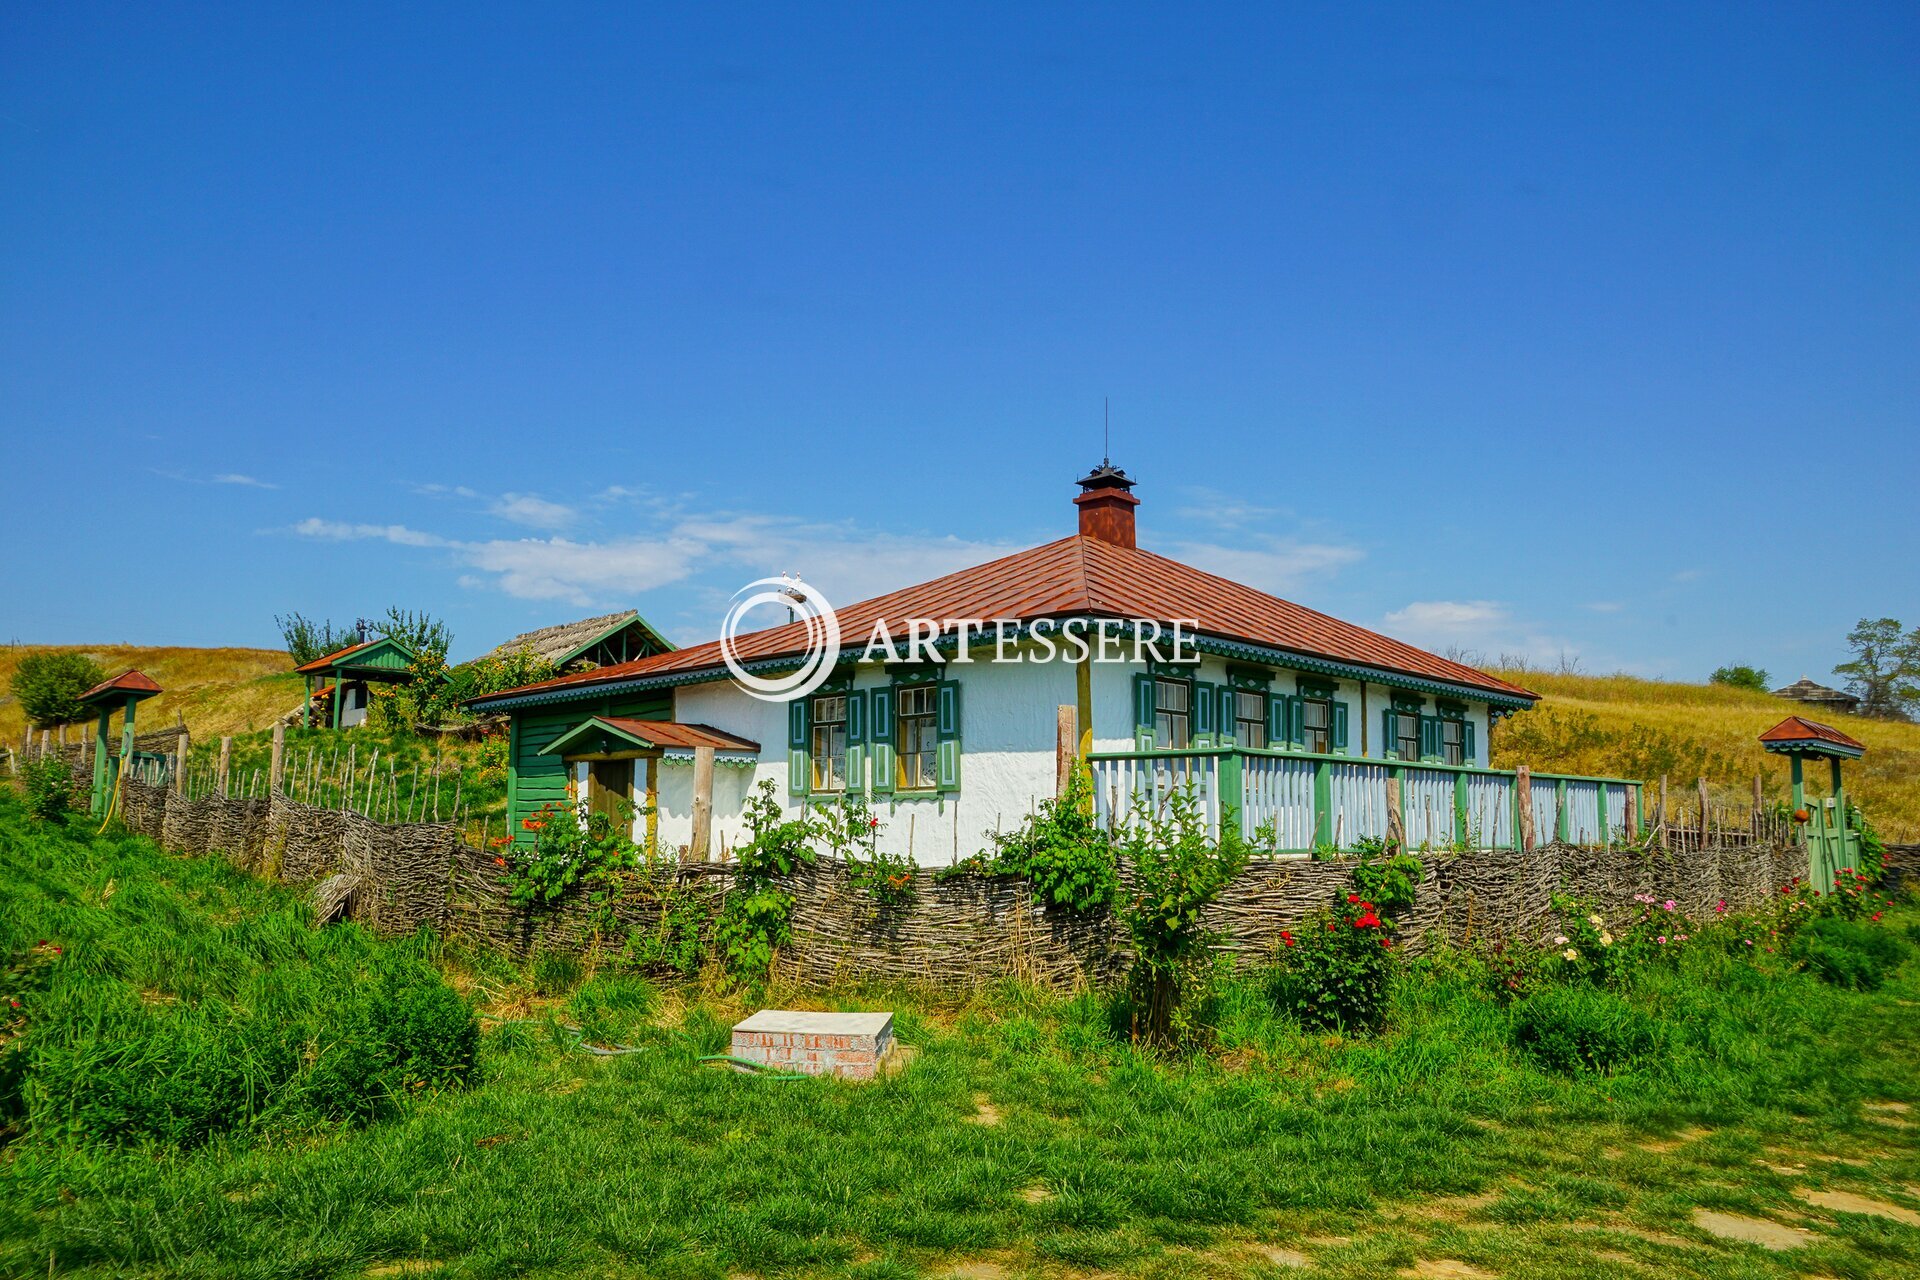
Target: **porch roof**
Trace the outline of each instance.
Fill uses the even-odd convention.
[[[718,752],[750,753],[758,756],[760,744],[706,725],[591,715],[579,725],[558,737],[537,754],[569,756],[605,754],[610,751],[647,751],[712,747]]]
[[[163,691],[158,684],[138,670],[130,670],[95,686],[79,696],[78,703],[88,706],[110,701],[117,705],[130,698],[137,701],[157,695]]]

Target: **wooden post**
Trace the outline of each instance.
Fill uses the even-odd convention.
[[[229,795],[232,740],[231,736],[223,736],[220,743],[216,774],[216,792],[224,799]]]
[[[1627,811],[1628,833],[1631,840],[1637,843],[1641,835],[1642,823],[1641,808],[1642,802],[1641,783],[1628,783],[1627,800]]]
[[[1664,774],[1660,777],[1658,803],[1656,818],[1658,841],[1661,848],[1666,850],[1668,842],[1669,788],[1668,776]]]
[[[1763,775],[1757,770],[1753,777],[1752,790],[1752,810],[1750,826],[1756,837],[1760,834],[1765,812]]]
[[[183,797],[186,793],[186,778],[190,739],[183,727],[176,737],[175,791]]]
[[[690,850],[690,861],[707,862],[711,855],[711,826],[713,806],[715,751],[712,746],[701,745],[694,748],[693,771],[692,835]]]
[[[1386,841],[1390,850],[1396,854],[1405,852],[1406,845],[1402,799],[1402,783],[1400,769],[1389,769],[1386,783],[1387,827]]]
[[[285,722],[275,723],[272,734],[269,780],[269,793],[276,793],[283,789],[284,783],[285,745]]]
[[[1077,765],[1079,743],[1077,706],[1063,704],[1057,706],[1056,719],[1056,797],[1065,796],[1071,786],[1073,771]]]
[[[1530,770],[1528,766],[1521,765],[1516,768],[1516,786],[1520,842],[1523,851],[1530,851],[1535,848],[1537,836]]]
[[[1708,789],[1706,780],[1702,777],[1697,780],[1697,800],[1699,808],[1698,822],[1700,847],[1704,848],[1708,846],[1710,837]]]

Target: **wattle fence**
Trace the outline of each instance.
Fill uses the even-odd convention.
[[[426,925],[445,935],[479,939],[517,954],[611,946],[663,930],[667,894],[638,876],[608,913],[566,900],[554,908],[523,908],[510,903],[495,856],[464,842],[453,824],[377,822],[358,813],[297,803],[287,797],[190,797],[130,779],[123,784],[121,810],[126,826],[182,853],[219,855],[258,874],[289,883],[329,886],[317,899],[382,934],[405,934]],[[884,909],[851,882],[844,864],[826,859],[786,881],[795,898],[792,941],[776,959],[780,975],[804,982],[904,980],[960,989],[1012,976],[1061,988],[1109,978],[1127,963],[1124,932],[1111,916],[1082,917],[1043,906],[1018,877],[916,873],[910,901]],[[1808,868],[1803,846],[1746,839],[1736,843],[1656,847],[1551,843],[1462,854],[1426,854],[1416,907],[1403,925],[1412,951],[1438,940],[1538,939],[1556,927],[1551,895],[1564,891],[1624,913],[1636,894],[1652,894],[1695,916],[1755,907]],[[1208,911],[1208,922],[1237,962],[1258,963],[1278,945],[1280,930],[1297,926],[1348,888],[1353,863],[1346,860],[1256,859]],[[718,900],[732,882],[728,863],[698,863],[670,872],[670,893]]]

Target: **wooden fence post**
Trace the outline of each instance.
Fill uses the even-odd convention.
[[[1078,714],[1076,705],[1063,704],[1057,706],[1056,719],[1056,798],[1066,795],[1071,784],[1073,772],[1078,762]]]
[[[229,795],[232,736],[223,736],[220,745],[216,775],[216,791],[223,799]]]
[[[176,760],[174,788],[178,794],[185,796],[190,738],[183,726],[176,736]]]
[[[1637,843],[1641,835],[1642,823],[1641,807],[1642,803],[1642,788],[1640,783],[1634,782],[1627,785],[1627,810],[1628,833],[1631,840]]]
[[[269,778],[269,794],[277,793],[283,788],[284,780],[285,722],[275,723],[273,728]]]
[[[693,773],[692,832],[689,855],[690,861],[707,862],[711,855],[711,824],[713,805],[715,750],[712,746],[699,745],[694,748]]]
[[[1531,851],[1535,848],[1537,836],[1535,814],[1531,783],[1531,774],[1529,766],[1521,765],[1516,768],[1515,786],[1518,805],[1518,817],[1520,844],[1523,851]]]
[[[1399,769],[1389,769],[1386,787],[1387,817],[1387,832],[1386,841],[1389,848],[1395,855],[1406,851],[1401,775]]]
[[[1707,848],[1710,838],[1708,789],[1706,780],[1702,777],[1697,780],[1698,824],[1700,847]]]
[[[51,754],[51,735],[49,730],[43,729],[40,736],[40,757],[44,759]]]
[[[1752,790],[1752,812],[1749,826],[1757,838],[1760,833],[1765,814],[1764,785],[1762,773],[1756,771],[1753,777]]]
[[[1668,847],[1668,817],[1669,811],[1668,776],[1664,774],[1660,777],[1658,805],[1656,813],[1657,836],[1660,847],[1664,850]]]

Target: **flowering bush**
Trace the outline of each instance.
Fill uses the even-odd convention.
[[[751,838],[736,849],[738,872],[717,919],[714,935],[727,969],[736,979],[757,980],[769,971],[775,949],[789,940],[793,896],[780,887],[777,880],[817,860],[809,844],[816,827],[806,816],[787,820],[773,781],[767,779],[746,802],[743,813]]]
[[[1394,957],[1393,943],[1374,903],[1355,893],[1301,926],[1298,936],[1286,931],[1268,989],[1278,1010],[1292,1016],[1305,1028],[1373,1032],[1383,1027]]]
[[[1423,869],[1419,860],[1408,854],[1402,853],[1376,860],[1363,856],[1353,873],[1353,880],[1359,896],[1375,904],[1387,930],[1396,929],[1400,921],[1413,907]]]
[[[847,865],[850,882],[884,909],[901,906],[913,900],[916,893],[914,879],[917,866],[911,856],[880,852],[877,844],[882,825],[863,795],[849,791],[832,803],[813,806],[811,829],[821,837],[830,851]]]
[[[551,905],[581,882],[598,882],[601,894],[608,891],[615,872],[641,865],[642,855],[627,834],[632,828],[632,807],[627,805],[624,820],[618,822],[597,811],[582,818],[574,804],[549,804],[521,822],[522,829],[536,835],[533,845],[508,845],[495,860],[505,868],[510,900],[519,905]]]
[[[1041,800],[1035,811],[1010,833],[993,832],[994,850],[991,855],[976,855],[983,870],[1020,875],[1030,880],[1036,898],[1081,914],[1101,910],[1115,902],[1120,888],[1117,852],[1112,839],[1095,818],[1090,777],[1083,768],[1073,769],[1065,794]]]

